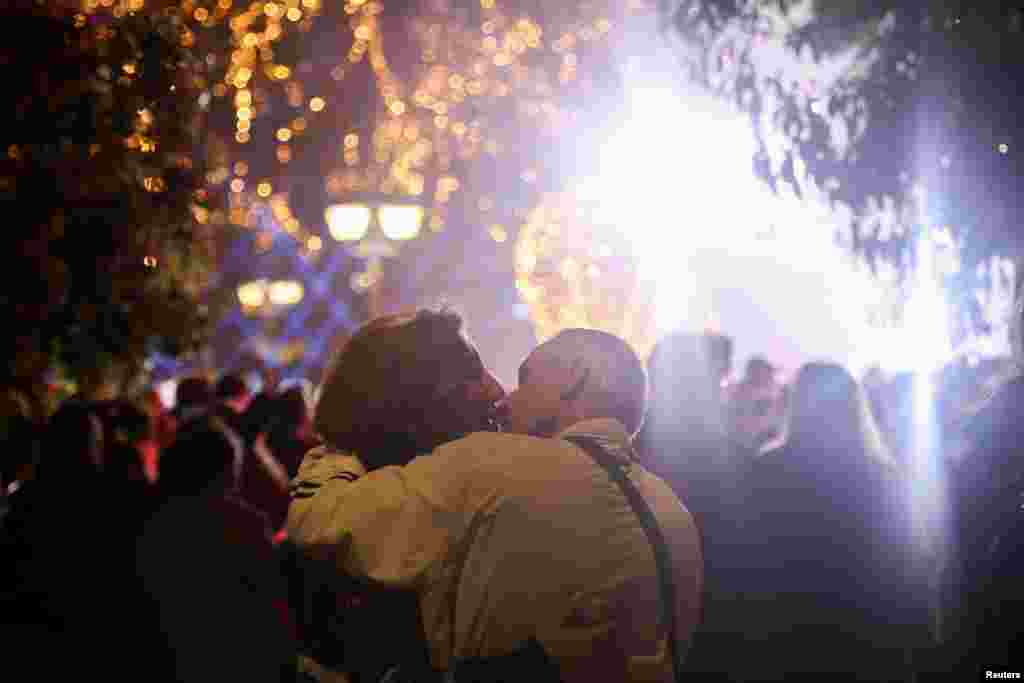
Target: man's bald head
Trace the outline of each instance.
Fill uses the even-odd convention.
[[[562,332],[538,347],[520,367],[519,388],[509,399],[509,425],[512,431],[549,436],[583,419],[613,418],[619,421],[630,434],[636,433],[642,423],[646,404],[646,375],[639,357],[625,341],[611,334],[597,330],[574,328]]]

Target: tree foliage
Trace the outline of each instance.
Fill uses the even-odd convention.
[[[6,137],[0,167],[0,204],[9,223],[2,259],[9,283],[0,299],[6,327],[15,331],[13,348],[8,349],[9,374],[36,374],[55,351],[73,377],[93,374],[114,359],[138,362],[154,344],[178,353],[194,344],[204,329],[205,312],[199,302],[213,262],[212,238],[203,222],[216,201],[202,186],[204,163],[197,151],[201,131],[195,77],[198,63],[182,44],[179,26],[172,17],[157,14],[79,15],[56,5],[23,4],[5,17],[19,40],[0,43],[0,63],[7,67],[0,127]]]
[[[993,255],[1013,257],[1020,252],[1024,131],[1017,112],[1016,75],[1024,61],[1024,14],[1019,3],[1000,0],[957,2],[946,0],[691,0],[661,5],[666,27],[689,47],[687,63],[697,81],[749,112],[759,140],[758,172],[771,183],[787,182],[799,192],[810,183],[824,190],[831,201],[845,204],[853,211],[846,242],[874,268],[885,262],[904,275],[913,264],[917,236],[944,226],[960,250],[961,266],[946,282],[969,327],[983,325],[975,293],[1006,273],[987,266]],[[771,46],[784,44],[798,68],[782,69],[769,56]],[[888,202],[895,221],[885,219],[879,209]]]

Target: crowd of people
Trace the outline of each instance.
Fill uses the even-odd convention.
[[[644,364],[622,339],[594,330],[566,330],[537,347],[522,363],[516,389],[507,393],[483,363],[457,314],[447,309],[376,318],[358,330],[332,360],[314,399],[306,386],[252,392],[241,374],[181,379],[170,410],[155,391],[111,401],[68,400],[40,425],[16,391],[4,394],[0,524],[0,632],[6,671],[50,679],[60,675],[142,676],[158,680],[487,681],[539,679],[549,681],[781,680],[825,673],[842,680],[915,681],[927,675],[969,680],[984,672],[1020,671],[1016,649],[1024,540],[1024,381],[991,364],[954,363],[930,380],[931,394],[915,390],[922,377],[869,372],[859,381],[839,363],[809,362],[788,379],[764,357],[753,357],[734,382],[731,340],[724,335],[676,333],[662,339]],[[945,510],[922,544],[918,520],[921,490]],[[921,438],[921,395],[935,417],[928,439]]]

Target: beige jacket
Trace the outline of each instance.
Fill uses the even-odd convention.
[[[506,654],[534,636],[559,663],[564,681],[669,681],[671,672],[665,636],[658,633],[660,591],[652,549],[634,513],[607,473],[579,448],[564,440],[483,432],[449,443],[403,467],[385,467],[367,475],[356,458],[316,449],[307,455],[292,486],[294,498],[288,517],[289,536],[312,555],[336,563],[338,570],[394,586],[417,587],[434,666],[445,670],[456,659]],[[699,539],[691,516],[667,485],[636,463],[625,429],[615,420],[595,420],[579,423],[564,434],[583,434],[602,440],[610,451],[630,464],[629,476],[652,507],[671,550],[677,594],[677,637],[685,644],[698,618],[703,578]]]

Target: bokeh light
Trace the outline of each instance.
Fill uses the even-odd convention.
[[[332,205],[325,210],[325,218],[330,234],[335,240],[344,242],[360,240],[365,236],[369,227],[372,217],[370,208],[364,205],[356,204],[345,204],[341,205]]]
[[[381,228],[387,238],[394,240],[407,240],[415,238],[419,233],[424,213],[422,207],[411,205],[383,205],[377,210]]]
[[[268,298],[271,303],[278,306],[291,306],[297,304],[302,300],[304,293],[304,289],[301,282],[289,280],[271,282],[267,291]]]
[[[246,308],[258,308],[264,305],[267,299],[266,293],[267,285],[266,280],[259,280],[246,283],[238,287],[237,293],[240,304]]]

